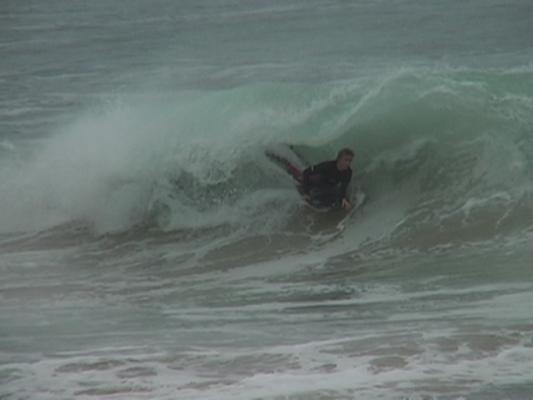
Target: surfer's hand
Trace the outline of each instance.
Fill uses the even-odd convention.
[[[351,210],[352,206],[350,202],[348,200],[344,199],[343,198],[341,205],[344,210],[349,211]]]

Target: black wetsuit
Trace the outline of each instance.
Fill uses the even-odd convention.
[[[352,176],[352,171],[350,168],[344,171],[337,170],[337,163],[334,159],[333,161],[328,161],[309,167],[303,171],[301,190],[303,194],[310,196],[310,204],[316,207],[322,208],[329,207],[341,207],[342,199],[346,198],[346,191]]]

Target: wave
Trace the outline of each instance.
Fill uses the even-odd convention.
[[[370,197],[365,225],[372,224],[380,236],[401,244],[433,244],[481,240],[531,230],[533,213],[533,144],[533,72],[527,69],[494,71],[428,70],[401,70],[385,76],[317,84],[263,83],[224,90],[122,95],[87,113],[37,146],[30,158],[5,160],[0,182],[0,224],[3,233],[41,229],[79,219],[101,232],[120,231],[142,224],[154,224],[165,230],[194,229],[227,224],[238,230],[270,232],[284,229],[300,203],[290,180],[264,156],[264,149],[279,143],[292,143],[309,163],[333,157],[340,147],[350,146],[356,150],[356,182]]]

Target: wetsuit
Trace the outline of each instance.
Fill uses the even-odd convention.
[[[309,203],[317,208],[334,207],[340,207],[343,199],[346,198],[346,193],[347,187],[350,182],[353,170],[349,169],[342,171],[337,170],[337,163],[334,159],[333,161],[328,161],[309,167],[303,171],[302,178],[301,192],[310,197]]]

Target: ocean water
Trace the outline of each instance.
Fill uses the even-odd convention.
[[[352,1],[210,0],[24,1],[2,0],[0,12],[0,400],[61,399],[284,399],[299,400],[354,399],[533,400],[533,4],[530,0],[356,0]],[[333,157],[341,146],[355,149],[353,192],[358,188],[369,196],[366,205],[347,220],[343,231],[335,229],[337,215],[314,214],[304,207],[289,178],[264,156],[264,150],[291,144],[309,164]]]

